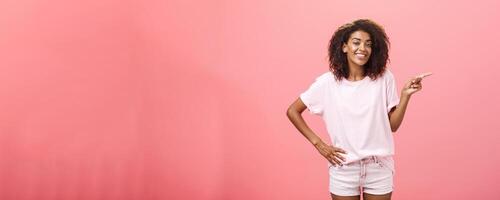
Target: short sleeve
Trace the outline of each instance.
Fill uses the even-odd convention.
[[[314,82],[311,84],[307,90],[300,94],[300,97],[302,101],[307,107],[310,113],[313,114],[318,115],[322,115],[324,110],[325,96],[326,91],[327,91],[328,82],[327,75],[328,72],[316,78]]]
[[[396,81],[393,74],[388,70],[386,70],[386,88],[387,102],[386,102],[388,113],[394,106],[398,105],[400,100],[398,95]]]

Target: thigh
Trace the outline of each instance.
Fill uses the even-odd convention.
[[[392,192],[389,193],[380,195],[369,194],[367,193],[363,193],[363,199],[366,200],[391,200]]]
[[[330,193],[331,195],[332,200],[360,200],[360,195],[352,196],[339,196],[332,193]]]

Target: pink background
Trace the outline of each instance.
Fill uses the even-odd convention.
[[[79,1],[55,0],[1,0],[0,8],[0,200],[107,199],[329,199],[327,163],[291,124],[285,114],[286,108],[311,84],[315,77],[327,70],[327,43],[337,26],[358,18],[370,18],[384,25],[392,43],[390,68],[395,74],[399,90],[408,77],[431,70],[435,74],[424,81],[424,88],[412,98],[402,125],[396,134],[396,170],[394,199],[497,199],[500,175],[500,124],[497,116],[500,112],[498,83],[500,44],[500,1],[493,0],[467,1],[291,1],[287,0],[225,1],[148,0],[144,1],[103,0]],[[325,140],[329,140],[319,117],[304,113],[307,122]]]

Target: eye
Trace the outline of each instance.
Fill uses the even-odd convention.
[[[368,48],[369,47],[372,47],[372,43],[367,43]]]
[[[354,45],[360,45],[360,42],[353,42]]]

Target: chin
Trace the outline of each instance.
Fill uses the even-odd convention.
[[[356,64],[360,66],[364,66],[367,62],[355,62]]]

